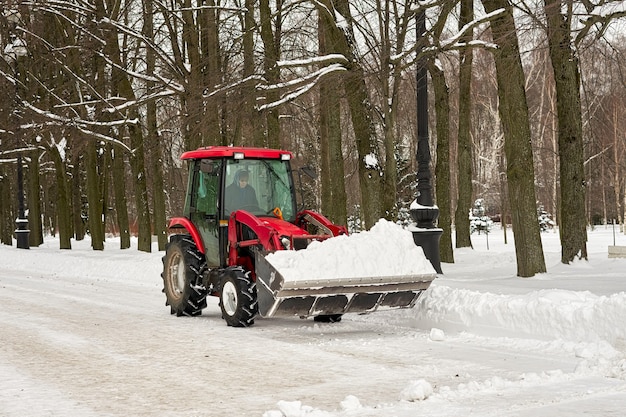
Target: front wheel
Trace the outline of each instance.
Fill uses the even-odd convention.
[[[229,326],[238,327],[248,327],[254,324],[254,318],[258,311],[256,284],[249,277],[250,274],[239,268],[227,271],[222,279],[221,284],[220,305],[223,318]]]

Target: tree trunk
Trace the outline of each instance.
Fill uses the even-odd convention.
[[[459,106],[458,129],[458,196],[455,216],[456,248],[471,247],[469,214],[472,204],[473,185],[472,160],[471,119],[471,86],[473,53],[471,48],[461,48],[460,53],[459,80]],[[473,0],[462,0],[459,24],[459,30],[473,20]],[[462,36],[460,42],[468,43],[473,38],[471,30],[466,35]]]
[[[91,140],[87,143],[86,152],[85,168],[87,180],[86,188],[87,194],[89,232],[91,237],[91,245],[94,250],[104,250],[103,215],[101,208],[103,207],[102,196],[100,189],[100,173],[98,172],[97,155],[97,148],[95,140]]]
[[[438,226],[443,230],[440,240],[439,250],[441,262],[454,263],[454,257],[452,241],[451,198],[450,169],[449,126],[449,111],[450,107],[449,98],[449,92],[444,73],[440,68],[431,61],[429,61],[429,69],[433,85],[435,101],[437,141],[436,175],[436,201],[439,208]]]
[[[505,168],[506,162],[502,150],[498,151],[498,174],[499,180],[498,180],[500,192],[501,210],[501,217],[500,221],[503,234],[504,243],[508,245],[508,241],[507,228],[508,230],[507,220],[509,216],[508,192],[507,185]]]
[[[155,100],[151,100],[147,103],[146,114],[147,135],[151,143],[149,149],[151,165],[151,172],[153,196],[154,226],[153,224],[154,233],[157,237],[159,251],[164,251],[167,243],[167,233],[164,182],[161,138],[157,124],[157,108]],[[154,39],[153,18],[153,0],[144,0],[144,35],[149,39]],[[154,52],[151,48],[147,48],[146,53],[146,73],[150,76],[154,76],[155,66],[156,60]],[[147,81],[146,87],[149,95],[155,92],[155,83],[152,81]]]
[[[201,68],[195,69],[200,71],[202,75],[202,86],[204,91],[211,91],[222,82],[221,78],[220,51],[218,33],[218,13],[215,7],[215,0],[207,0],[206,2],[209,7],[199,11],[199,32],[201,36]],[[205,110],[204,119],[202,123],[208,145],[227,145],[222,135],[220,124],[219,96],[204,98],[204,106]]]
[[[126,186],[126,182],[124,164],[124,151],[117,147],[112,147],[112,178],[113,194],[115,202],[116,221],[119,229],[120,239],[120,249],[126,249],[130,248],[130,227],[127,207]]]
[[[241,97],[244,109],[239,119],[241,134],[235,136],[236,140],[241,136],[241,144],[248,144],[259,147],[264,146],[265,140],[264,129],[261,120],[260,114],[256,108],[256,98],[255,80],[251,80],[242,87]],[[245,0],[244,24],[243,45],[244,56],[243,57],[243,75],[245,79],[255,74],[254,50],[255,22],[254,18],[255,6],[256,0]]]
[[[130,159],[131,169],[135,185],[135,200],[137,212],[138,230],[138,251],[151,252],[151,242],[152,238],[149,206],[148,201],[147,183],[145,172],[144,143],[144,139],[139,127],[133,126],[129,126],[129,130],[131,141],[131,145],[134,152]]]
[[[347,98],[357,147],[359,180],[360,184],[362,220],[368,230],[380,219],[382,212],[382,196],[383,172],[381,168],[377,139],[376,130],[371,117],[372,108],[364,76],[364,72],[355,49],[354,38],[352,27],[352,18],[347,0],[335,1],[337,10],[349,24],[339,26],[335,20],[334,14],[328,14],[334,10],[329,0],[325,0],[321,2],[328,7],[320,9],[320,18],[329,19],[329,25],[333,25],[332,42],[337,45],[337,50],[348,59],[347,72],[344,76],[344,88]]]
[[[130,157],[130,161],[134,190],[137,220],[138,224],[138,250],[151,253],[151,245],[152,235],[147,185],[145,165],[145,150],[144,137],[140,126],[131,123],[127,127],[132,153]],[[120,96],[131,102],[135,101],[136,97],[127,73],[119,68],[124,68],[116,32],[110,29],[106,33],[108,54],[113,63],[118,64],[112,70],[112,89],[118,92]],[[132,107],[128,110],[127,117],[132,120],[140,120],[140,116],[136,107]]]
[[[624,224],[622,204],[621,193],[623,181],[622,175],[621,161],[623,153],[619,151],[622,147],[618,130],[618,121],[619,123],[617,105],[614,101],[613,116],[612,115],[613,128],[613,142],[612,144],[613,148],[612,161],[615,167],[612,179],[613,179],[613,193],[615,201],[615,210],[618,224]]]
[[[100,159],[99,170],[101,197],[102,205],[101,209],[102,215],[102,232],[106,239],[107,226],[109,215],[109,189],[110,179],[108,174],[111,169],[111,144],[103,144],[99,151]]]
[[[586,235],[584,157],[582,119],[580,93],[580,80],[577,56],[571,46],[569,20],[561,14],[562,0],[544,0],[547,23],[548,43],[556,87],[556,94],[560,171],[561,208],[560,215],[560,234],[562,250],[561,263],[569,264],[577,256],[587,260]]]
[[[83,178],[81,167],[85,168],[86,173],[87,158],[80,156],[76,156],[72,163],[71,189],[72,191],[72,212],[73,230],[74,236],[77,241],[82,241],[85,236],[85,226],[86,226],[84,213],[87,216],[87,212],[83,213],[84,208],[82,178]],[[89,147],[87,145],[83,151],[89,151]]]
[[[29,239],[29,245],[32,247],[37,247],[43,244],[43,228],[42,221],[41,200],[39,168],[39,150],[30,152],[29,172],[28,188],[29,186],[28,199],[28,226],[30,230]]]
[[[332,221],[338,224],[347,224],[347,218],[344,161],[342,150],[341,125],[341,110],[340,99],[336,86],[339,82],[338,77],[333,75],[320,80],[319,94],[320,106],[320,141],[322,204],[322,212]],[[336,53],[336,46],[327,40],[332,38],[330,34],[333,29],[328,27],[328,20],[319,19],[319,35],[320,55]]]
[[[381,196],[382,200],[381,214],[388,220],[393,221],[397,220],[397,194],[398,172],[396,153],[397,138],[396,134],[397,92],[397,86],[401,81],[399,65],[392,65],[391,61],[392,43],[390,25],[390,12],[391,2],[380,2],[378,6],[380,19],[379,26],[381,49],[381,67],[380,74],[382,98],[381,102],[383,122],[382,120],[384,159],[384,173],[382,187],[384,191]],[[403,38],[402,33],[397,35]]]
[[[50,155],[53,160],[55,168],[56,184],[56,214],[59,236],[60,249],[71,249],[71,238],[72,234],[71,217],[70,215],[71,211],[69,203],[71,200],[68,188],[68,183],[65,163],[62,159],[58,149],[54,143],[49,149]]]
[[[202,94],[204,90],[203,80],[201,70],[200,40],[194,17],[194,9],[191,0],[184,0],[183,5],[182,17],[183,21],[182,28],[182,35],[184,43],[184,47],[187,53],[187,62],[190,67],[189,73],[185,68],[187,76],[184,94],[181,105],[184,110],[184,141],[186,150],[194,150],[206,144],[206,139],[203,134],[203,128],[204,110]]]
[[[512,30],[515,26],[512,7],[508,0],[483,0],[484,9],[489,13],[499,9],[504,11],[491,20],[491,26],[494,42],[500,47],[494,53],[497,76],[499,103],[499,111],[502,122],[505,140],[505,152],[507,163],[507,178],[517,263],[517,276],[530,277],[546,271],[545,263],[536,211],[536,195],[534,187],[534,169],[528,113],[528,108],[525,91],[525,82],[516,31]]]
[[[156,108],[155,103],[148,104],[148,125],[151,126],[150,121],[152,111],[155,115],[154,125],[148,128],[153,130],[148,134],[151,139],[150,154],[150,159],[152,163],[152,179],[153,201],[154,227],[154,233],[157,237],[158,247],[158,251],[164,251],[167,243],[167,224],[165,198],[162,150],[162,140],[156,128]],[[150,107],[155,107],[151,112]]]
[[[261,36],[264,47],[264,71],[267,82],[271,85],[275,85],[279,82],[280,74],[277,64],[280,55],[279,51],[280,41],[280,22],[281,18],[280,11],[282,0],[277,0],[277,14],[273,15],[270,7],[269,0],[260,0],[259,4]],[[279,114],[277,107],[271,107],[266,113],[267,139],[267,145],[271,148],[280,148],[280,137]],[[279,97],[275,88],[266,93],[268,103],[277,101]],[[272,18],[275,16],[276,27],[272,28]]]

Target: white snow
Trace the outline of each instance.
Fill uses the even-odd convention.
[[[412,275],[436,274],[435,270],[425,256],[422,248],[415,245],[411,233],[394,223],[381,219],[368,231],[348,236],[344,235],[319,242],[312,242],[305,251],[278,251],[265,257],[287,280],[294,281],[321,279],[369,277],[390,277]]]
[[[412,381],[403,389],[400,395],[400,399],[404,401],[419,401],[424,400],[429,397],[433,393],[433,389],[430,383],[422,379],[413,381]]]
[[[614,15],[623,15],[626,11],[626,2],[614,0],[595,7],[590,15],[602,16],[604,17]]]
[[[379,167],[379,163],[378,159],[374,153],[370,153],[364,156],[364,160],[365,166],[369,169],[376,169]]]
[[[473,249],[455,250],[455,264],[442,264],[444,274],[438,276],[414,308],[362,315],[345,315],[340,323],[328,324],[293,318],[257,319],[253,328],[237,329],[225,326],[216,298],[210,298],[200,318],[170,316],[161,287],[162,251],[148,254],[133,249],[119,250],[119,239],[108,238],[104,252],[91,251],[88,241],[72,242],[73,250],[58,250],[58,239],[48,237],[42,246],[25,250],[0,245],[0,305],[0,416],[154,416],[375,417],[452,416],[622,416],[626,405],[626,259],[608,259],[608,245],[626,246],[626,237],[604,226],[589,231],[589,260],[561,265],[558,231],[542,234],[548,272],[529,279],[516,277],[514,244],[503,244],[503,232],[496,226],[489,235],[472,235]],[[398,251],[387,242],[377,250]],[[348,257],[351,249],[342,247],[341,252]]]
[[[438,206],[437,205],[429,206],[425,206],[418,203],[417,200],[413,200],[411,204],[410,205],[410,210],[423,209],[427,209],[438,208]]]
[[[319,56],[314,56],[307,58],[303,59],[287,60],[281,60],[277,62],[277,66],[283,68],[296,67],[316,65],[323,65],[331,63],[338,63],[336,62],[346,63],[348,62],[347,58],[341,54],[328,54]]]
[[[435,341],[441,341],[445,340],[445,333],[443,330],[436,328],[432,328],[429,336],[430,340]]]

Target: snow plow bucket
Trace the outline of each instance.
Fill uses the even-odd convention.
[[[303,279],[299,277],[295,279],[284,276],[262,254],[257,252],[256,257],[257,294],[259,313],[262,317],[283,316],[295,316],[304,317],[322,315],[353,313],[368,313],[380,310],[413,307],[422,293],[427,289],[436,276],[434,272],[419,274],[387,276],[321,278]]]

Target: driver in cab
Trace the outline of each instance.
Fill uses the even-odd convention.
[[[249,176],[249,172],[243,169],[236,172],[232,183],[226,187],[225,204],[226,213],[229,213],[241,209],[249,209],[258,207],[258,202],[254,188],[248,184]]]

